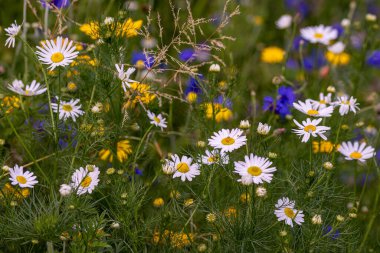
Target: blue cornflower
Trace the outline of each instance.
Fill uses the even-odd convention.
[[[303,18],[305,17],[309,14],[310,10],[310,6],[303,0],[284,0],[285,7],[289,10],[291,10],[295,11],[300,14]]]
[[[52,5],[60,9],[63,8],[67,8],[70,4],[70,0],[53,0],[49,1],[41,0],[40,1],[41,4],[44,8],[49,7]],[[50,4],[47,4],[48,3]]]
[[[137,65],[137,67],[143,67],[150,68],[154,65],[155,61],[153,55],[149,54],[145,54],[144,52],[140,51],[136,51],[132,52],[132,58],[131,60],[133,65]]]
[[[214,103],[220,104],[227,108],[231,109],[232,107],[232,101],[228,98],[224,97],[223,95],[219,95],[218,97],[214,99]]]
[[[333,226],[328,225],[330,226],[325,226],[323,229],[323,235],[325,235],[329,234],[330,237],[335,240],[340,236],[340,231],[337,229],[334,231],[332,227]]]
[[[367,57],[367,61],[366,61],[368,65],[378,68],[380,68],[380,50],[376,50],[374,51]]]
[[[264,97],[263,108],[264,111],[274,111],[274,112],[282,117],[284,117],[287,115],[291,114],[291,111],[292,105],[295,100],[295,94],[292,88],[290,87],[285,86],[281,86],[278,91],[278,95],[275,99],[269,96]]]
[[[194,60],[195,58],[195,52],[193,48],[187,48],[183,50],[179,53],[179,59],[184,62],[190,62]]]

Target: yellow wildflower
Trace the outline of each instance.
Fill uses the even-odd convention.
[[[337,66],[340,65],[347,65],[350,61],[350,55],[344,52],[336,54],[330,51],[328,51],[325,56],[326,56],[327,61],[333,65]]]
[[[20,99],[16,96],[5,96],[4,98],[0,99],[0,106],[3,111],[8,114],[12,112],[13,112],[14,109],[16,109],[20,108]]]
[[[221,104],[217,103],[211,104],[213,103],[207,103],[205,104],[206,118],[211,119],[213,118],[213,115],[215,115],[215,119],[218,123],[222,121],[229,121],[232,119],[233,115],[232,111],[228,108],[227,107],[223,107]]]
[[[155,198],[153,201],[153,206],[157,208],[162,207],[164,204],[164,199],[160,197],[161,198]]]
[[[282,49],[278,47],[267,47],[263,49],[261,55],[261,61],[267,63],[273,64],[276,63],[280,63],[284,61],[285,57],[285,51]]]
[[[148,104],[153,101],[156,97],[156,95],[152,93],[151,88],[150,86],[146,84],[136,83],[132,83],[130,87],[128,92],[126,94],[126,98],[127,96],[128,100],[124,105],[124,109],[130,108],[134,108],[136,104],[140,102],[144,104]]]
[[[133,21],[133,20],[129,18],[129,19],[123,22],[124,23],[117,22],[115,28],[115,23],[112,23],[106,26],[110,29],[110,30],[115,32],[116,36],[121,37],[128,37],[126,38],[137,36],[138,34],[138,29],[140,29],[142,25],[142,20]],[[100,27],[98,22],[91,22],[89,23],[83,24],[80,28],[80,30],[93,39],[96,40],[100,38]]]
[[[128,156],[132,153],[132,149],[129,141],[127,140],[122,140],[118,142],[117,143],[117,153],[116,151],[118,161],[121,162],[123,162],[127,160]],[[113,153],[111,149],[103,149],[99,152],[99,156],[101,160],[112,162],[114,157]]]

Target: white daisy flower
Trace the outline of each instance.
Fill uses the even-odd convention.
[[[265,182],[269,183],[272,181],[273,173],[277,169],[274,167],[270,167],[272,163],[269,159],[262,157],[256,156],[251,153],[250,156],[245,156],[245,161],[241,161],[235,162],[235,168],[234,172],[245,178],[251,176],[253,183],[257,184],[261,184]],[[239,179],[238,181],[240,182],[243,180]]]
[[[41,84],[35,81],[37,80],[33,80],[31,84],[26,86],[24,90],[24,85],[22,81],[17,79],[13,81],[12,84],[8,84],[8,89],[20,95],[27,96],[34,96],[42,94],[48,89],[40,85]]]
[[[328,51],[329,51],[335,54],[339,54],[343,52],[345,48],[345,44],[344,43],[339,41],[328,47]]]
[[[71,179],[72,181],[71,186],[77,193],[77,195],[81,195],[87,193],[91,193],[98,184],[99,183],[99,179],[98,179],[100,172],[98,167],[94,165],[87,165],[86,168],[81,167],[74,172]]]
[[[320,26],[314,26],[302,28],[300,32],[301,32],[302,39],[303,38],[311,43],[320,43],[325,45],[329,45],[330,41],[336,39],[338,36],[338,31],[330,26],[318,25]]]
[[[167,127],[166,119],[160,114],[159,114],[156,116],[155,114],[148,110],[147,113],[150,120],[151,120],[150,123],[161,128],[161,131],[162,129]]]
[[[206,155],[202,155],[201,159],[200,159],[202,164],[210,165],[215,164],[228,164],[229,162],[229,156],[225,153],[218,151],[220,150],[214,149],[216,150],[212,150],[211,152],[208,150],[205,151]]]
[[[294,206],[295,206],[295,202],[294,201],[290,201],[288,197],[284,197],[280,199],[279,199],[276,205],[275,206],[277,210],[274,211],[274,213],[277,217],[279,222],[285,220],[285,223],[290,226],[293,227],[293,220],[296,224],[301,225],[304,221],[304,216],[303,211],[295,209]]]
[[[358,141],[353,142],[355,143],[349,142],[344,142],[339,146],[338,151],[342,154],[344,155],[346,160],[358,160],[361,162],[366,162],[364,161],[371,158],[376,155],[375,154],[375,149],[371,146],[367,146],[364,142],[359,145]]]
[[[130,80],[131,73],[132,75],[135,71],[135,68],[133,67],[128,68],[127,71],[124,71],[124,64],[121,64],[120,66],[117,64],[115,64],[118,74],[118,78],[122,81],[122,86],[125,93],[127,90],[127,86],[128,88],[130,87],[130,83],[137,83],[139,82],[131,79]]]
[[[316,108],[317,110],[326,108],[327,106],[327,105],[331,104],[331,98],[332,94],[330,93],[326,94],[328,95],[326,96],[322,93],[320,93],[319,96],[319,100],[315,100],[309,99],[306,101],[310,101],[311,104],[313,108]]]
[[[285,29],[289,27],[290,27],[290,26],[292,22],[292,16],[287,14],[284,15],[283,15],[276,21],[276,25],[278,29]]]
[[[247,140],[245,135],[244,137],[243,132],[243,131],[239,129],[236,128],[231,130],[227,129],[223,129],[214,134],[211,138],[208,139],[210,147],[211,146],[217,149],[221,149],[221,152],[230,152],[241,147],[241,146],[245,145]]]
[[[163,169],[164,174],[170,175],[174,173],[176,171],[175,164],[173,161],[178,160],[180,160],[179,159],[178,155],[174,154],[175,155],[172,155],[170,159],[165,159],[165,161],[162,166],[162,171]],[[171,159],[173,160],[170,160]]]
[[[330,127],[322,126],[318,126],[318,125],[322,120],[322,118],[312,120],[308,118],[304,121],[303,120],[301,125],[297,120],[293,120],[295,124],[300,128],[298,129],[293,129],[291,130],[299,136],[303,136],[302,141],[302,142],[306,142],[309,140],[310,136],[317,137],[318,134],[322,139],[326,140],[328,138],[322,133],[324,133],[328,130],[330,130]]]
[[[341,116],[348,114],[350,111],[355,113],[356,115],[356,111],[359,110],[359,106],[358,108],[359,103],[356,103],[357,99],[353,98],[352,95],[349,99],[348,96],[341,96],[343,97],[338,97],[338,101],[334,102],[335,107],[336,106],[339,106],[339,112]]]
[[[271,126],[265,123],[266,124],[261,123],[260,121],[257,129],[257,133],[262,135],[266,135],[270,132]]]
[[[305,102],[299,101],[297,102],[299,103],[293,103],[293,106],[298,110],[303,113],[313,117],[331,117],[331,115],[333,112],[333,106],[329,106],[324,108],[317,108],[317,105],[313,105],[310,100],[306,100]]]
[[[6,39],[6,41],[5,46],[9,48],[11,47],[14,48],[15,44],[15,38],[19,33],[21,29],[21,25],[19,26],[15,20],[13,25],[12,23],[11,26],[5,29],[6,33],[6,34],[9,38]]]
[[[180,177],[182,181],[187,181],[185,180],[191,181],[196,176],[200,174],[199,165],[200,164],[194,163],[192,165],[192,158],[186,156],[182,156],[182,158],[176,155],[175,155],[170,158],[173,160],[175,171],[173,175],[173,178]]]
[[[81,110],[81,106],[79,103],[79,105],[77,104],[81,101],[78,99],[71,99],[71,100],[67,102],[60,100],[59,103],[59,107],[57,103],[52,103],[52,108],[55,113],[57,113],[59,109],[59,119],[63,119],[65,122],[70,116],[75,123],[77,117],[84,114],[84,111]]]
[[[244,129],[249,129],[250,128],[250,124],[248,120],[241,120],[239,126],[239,128]]]
[[[12,185],[19,185],[19,187],[24,188],[33,188],[35,184],[39,183],[38,182],[36,179],[36,176],[34,176],[33,172],[27,171],[24,172],[22,166],[15,165],[14,168],[10,168],[9,170],[10,180]]]
[[[59,66],[66,66],[70,64],[78,55],[78,51],[75,51],[76,48],[72,41],[69,42],[68,37],[63,40],[60,36],[56,38],[56,42],[53,40],[48,40],[42,43],[42,47],[38,46],[37,47],[39,51],[36,52],[39,60],[44,64],[50,65],[47,69],[53,70]]]
[[[61,196],[65,197],[70,195],[72,191],[72,187],[71,186],[66,184],[62,184],[60,187],[59,191],[61,195]]]

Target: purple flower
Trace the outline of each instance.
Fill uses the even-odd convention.
[[[153,55],[147,54],[141,51],[136,51],[132,52],[132,58],[131,60],[134,65],[138,62],[141,61],[144,63],[145,67],[149,68],[153,67],[154,63],[155,63],[155,59],[154,59]]]
[[[372,52],[367,58],[367,64],[374,67],[379,68],[380,68],[380,50],[376,50]]]
[[[334,231],[332,227],[333,226],[328,225],[330,226],[325,226],[323,229],[323,235],[327,235],[328,234],[332,239],[336,240],[340,235],[340,231],[337,229]]]
[[[70,0],[52,0],[50,1],[40,0],[41,5],[45,8],[47,7],[51,8],[51,6],[53,6],[60,9],[63,8],[67,8],[70,4]]]
[[[310,6],[303,0],[284,0],[285,7],[289,10],[292,10],[300,14],[302,18],[306,17],[309,14],[310,10]]]

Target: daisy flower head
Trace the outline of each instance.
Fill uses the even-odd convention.
[[[128,68],[125,72],[124,69],[124,64],[118,65],[119,64],[115,64],[116,69],[118,73],[118,78],[122,81],[122,85],[124,92],[127,92],[127,86],[128,88],[132,85],[129,83],[140,83],[136,81],[129,78],[135,72],[135,68],[133,67]]]
[[[333,110],[333,106],[329,106],[322,108],[321,108],[317,105],[314,102],[314,106],[310,100],[306,100],[305,102],[299,101],[296,104],[294,101],[293,105],[297,110],[303,113],[313,117],[331,117]]]
[[[15,38],[19,33],[21,29],[21,25],[17,25],[17,23],[15,20],[14,23],[9,27],[5,29],[6,33],[6,35],[9,37],[6,40],[5,46],[9,48],[11,47],[14,48],[15,44]]]
[[[319,100],[315,100],[309,99],[307,100],[311,102],[312,107],[316,108],[317,110],[326,108],[327,106],[331,104],[332,99],[331,98],[332,94],[330,93],[329,92],[326,96],[322,93],[320,93],[319,96]]]
[[[173,162],[175,170],[174,175],[173,173],[173,178],[180,177],[182,181],[187,181],[185,180],[191,181],[195,176],[200,175],[199,164],[195,163],[192,163],[192,158],[185,156],[180,157],[176,155],[175,155],[171,157],[171,158]]]
[[[295,209],[294,206],[295,206],[295,202],[294,201],[290,201],[288,197],[283,197],[277,201],[277,203],[275,206],[276,210],[274,212],[278,219],[278,221],[282,221],[285,220],[285,223],[290,226],[293,227],[293,220],[296,224],[301,225],[304,221],[304,216],[303,211]]]
[[[207,154],[203,155],[202,154],[201,160],[200,158],[202,164],[210,165],[215,164],[228,164],[229,162],[229,157],[226,153],[222,152],[219,152],[221,151],[216,149],[211,151],[207,150],[204,152]]]
[[[76,47],[71,40],[70,43],[68,38],[64,39],[60,36],[56,38],[56,41],[52,40],[48,40],[42,43],[42,47],[37,46],[38,52],[37,50],[36,54],[39,60],[44,64],[49,65],[48,69],[53,70],[57,67],[62,66],[66,66],[73,62],[73,61],[78,55],[78,51],[76,51]]]
[[[341,116],[348,114],[350,111],[356,114],[356,111],[360,109],[359,108],[358,105],[360,104],[355,102],[358,100],[351,96],[349,99],[348,96],[341,96],[343,97],[338,97],[338,102],[337,100],[334,104],[337,106],[339,106],[339,112]]]
[[[178,155],[174,154],[175,155],[172,155],[170,159],[165,159],[164,163],[162,165],[162,169],[164,173],[165,174],[170,175],[177,171],[176,170],[174,161],[179,160],[179,159]]]
[[[376,155],[375,154],[375,150],[372,146],[368,146],[363,141],[360,145],[358,141],[353,142],[355,143],[349,142],[344,142],[339,146],[338,151],[342,154],[344,155],[346,160],[358,160],[361,162],[366,162],[364,161],[371,158]]]
[[[328,130],[330,130],[330,127],[322,126],[318,126],[318,125],[322,120],[322,118],[312,120],[308,117],[304,122],[303,120],[301,125],[297,120],[293,120],[295,124],[300,128],[298,129],[293,129],[291,130],[299,136],[303,136],[302,138],[302,142],[306,142],[309,140],[310,136],[317,137],[318,134],[322,139],[327,140],[327,137],[323,134]]]
[[[41,84],[35,81],[37,80],[33,80],[31,84],[26,86],[24,90],[24,85],[22,81],[16,79],[16,80],[13,81],[12,84],[8,84],[8,89],[20,95],[27,96],[34,96],[42,94],[47,90],[45,87],[40,85]]]
[[[332,27],[330,26],[318,25],[320,26],[316,26],[306,27],[301,29],[301,34],[302,38],[310,42],[311,43],[320,43],[325,45],[329,45],[330,41],[335,40],[338,36],[338,31]]]
[[[75,123],[76,120],[79,116],[84,114],[84,111],[81,110],[81,104],[77,104],[81,101],[78,99],[72,99],[68,102],[60,100],[59,102],[59,106],[57,103],[52,103],[52,108],[55,113],[58,113],[59,110],[59,119],[63,119],[65,122],[70,116]]]
[[[150,111],[148,109],[147,113],[150,120],[151,120],[150,123],[161,128],[161,131],[162,129],[167,127],[166,119],[160,114],[156,115]]]
[[[36,177],[33,172],[27,171],[23,172],[23,167],[16,164],[14,167],[9,169],[10,180],[12,185],[19,185],[19,187],[24,188],[33,188],[35,184],[39,183],[38,182],[36,179]]]
[[[74,190],[79,195],[85,194],[86,193],[92,193],[92,192],[98,184],[99,182],[99,178],[98,178],[100,173],[99,168],[94,165],[87,165],[85,168],[81,167],[74,172],[71,179],[72,181],[71,185]]]
[[[344,43],[339,41],[328,47],[328,51],[329,51],[335,54],[339,54],[343,52],[345,48],[345,44]]]
[[[247,139],[245,135],[243,135],[243,131],[237,128],[231,130],[227,129],[223,129],[214,134],[208,141],[209,141],[209,145],[216,149],[221,149],[221,152],[230,152],[241,147],[242,146],[246,144]]]
[[[274,167],[270,167],[272,163],[269,159],[262,157],[256,156],[251,153],[249,156],[245,156],[244,161],[235,162],[235,173],[239,174],[245,181],[249,177],[251,177],[253,184],[261,184],[265,182],[270,183],[273,177],[273,173],[277,169]],[[242,182],[242,178],[237,181]]]

